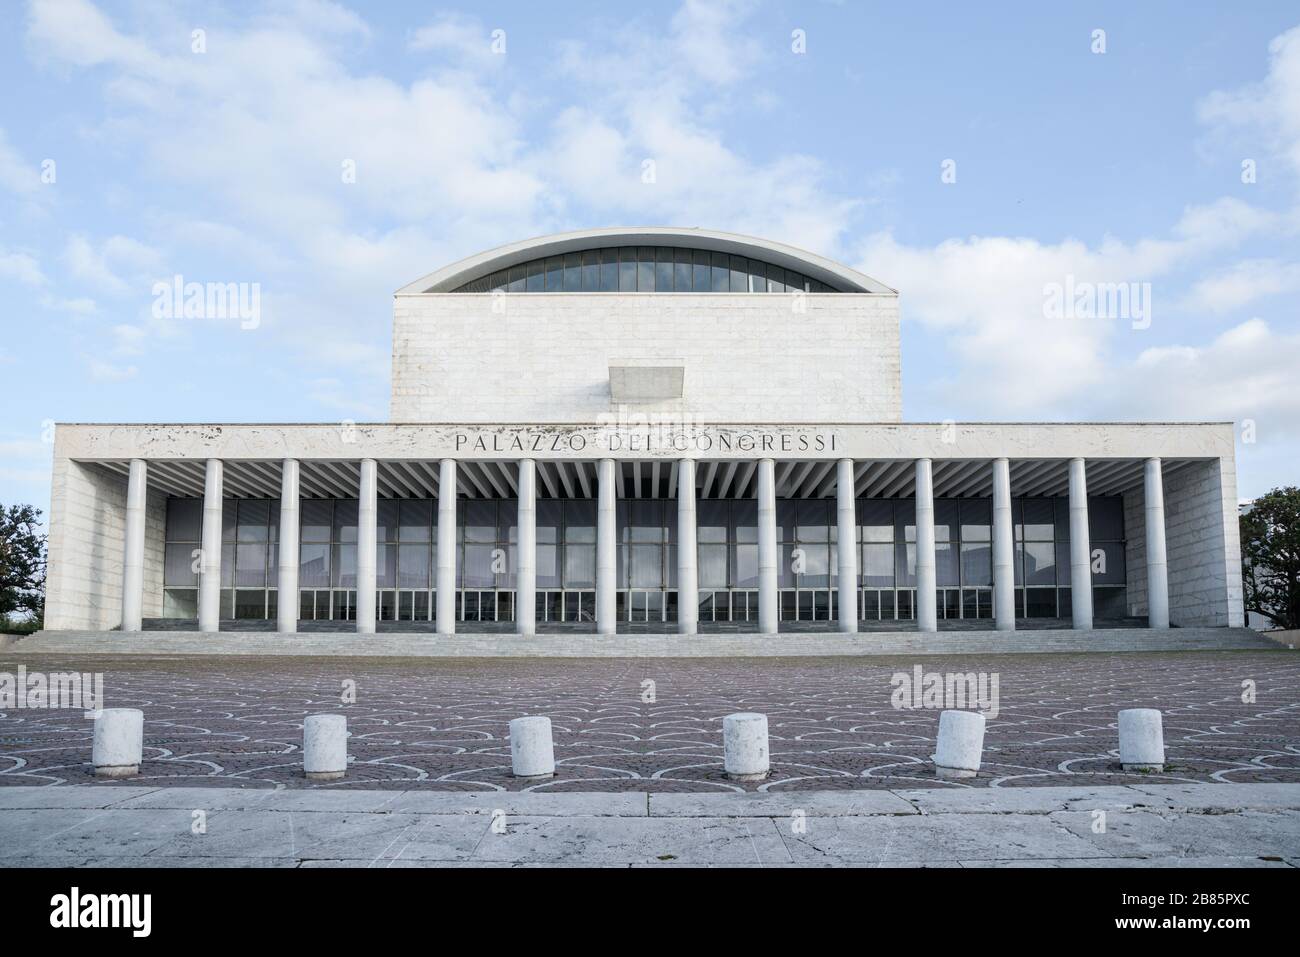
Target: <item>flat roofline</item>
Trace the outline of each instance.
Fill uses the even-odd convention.
[[[848,422],[797,422],[700,420],[685,423],[690,426],[774,427],[793,428],[819,427],[824,428],[942,426],[962,425],[987,426],[1145,426],[1236,425],[1234,420],[1018,420],[1011,421],[973,420],[910,421],[903,422],[868,420]],[[343,420],[304,422],[274,421],[220,422],[200,421],[178,422],[137,421],[133,422],[54,422],[55,426],[100,427],[230,427],[237,426],[306,427],[337,426],[344,424]],[[442,421],[363,422],[348,420],[346,424],[356,427],[397,427],[454,426],[463,428],[526,427],[542,429],[572,427],[587,428],[604,426],[614,428],[627,426],[587,421],[541,423],[517,421],[470,422]],[[646,421],[644,427],[660,427],[671,422]],[[652,416],[661,413],[647,413]]]

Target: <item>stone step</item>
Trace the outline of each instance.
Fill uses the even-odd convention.
[[[354,633],[199,632],[42,632],[13,644],[0,654],[233,655],[459,657],[785,657],[1254,650],[1287,650],[1249,629],[1193,628],[1161,631],[1123,628],[1088,630],[955,631],[924,634],[917,632],[823,633],[664,635],[539,635],[527,638],[506,634],[383,633],[361,636]]]

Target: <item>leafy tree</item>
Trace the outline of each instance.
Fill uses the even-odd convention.
[[[41,512],[30,505],[14,505],[7,508],[0,504],[0,620],[7,619],[12,612],[24,612],[38,620],[43,618],[45,597],[46,537],[40,533],[38,522]]]
[[[1255,500],[1251,508],[1240,516],[1239,523],[1242,548],[1244,596],[1247,610],[1259,613],[1281,628],[1290,629],[1300,628],[1300,487],[1285,487],[1275,489]]]

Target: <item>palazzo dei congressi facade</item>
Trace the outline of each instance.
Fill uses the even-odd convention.
[[[950,628],[952,619],[985,619],[989,628],[1033,627],[1036,619],[1065,619],[1077,629],[1135,617],[1154,627],[1242,625],[1233,435],[1230,423],[903,423],[897,291],[842,265],[779,243],[694,228],[593,229],[519,242],[447,266],[397,291],[394,305],[391,422],[376,424],[65,424],[56,429],[46,629],[348,630],[547,632],[876,630]]]

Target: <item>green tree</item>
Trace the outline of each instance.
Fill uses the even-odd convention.
[[[1281,628],[1290,629],[1300,628],[1300,487],[1276,488],[1255,501],[1249,510],[1241,515],[1239,521],[1242,549],[1244,597],[1247,610],[1259,613]]]
[[[26,613],[38,621],[43,618],[45,595],[46,538],[39,530],[40,511],[29,505],[14,505],[7,508],[0,504],[0,620],[6,619],[14,612]]]

